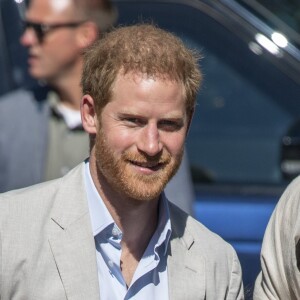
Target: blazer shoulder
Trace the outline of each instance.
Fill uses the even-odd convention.
[[[35,204],[37,204],[36,208],[40,208],[42,206],[38,204],[45,203],[47,199],[51,199],[56,192],[60,184],[62,178],[61,178],[50,181],[41,183],[27,187],[19,189],[13,190],[0,194],[0,217],[1,215],[1,211],[3,212],[6,206],[10,210],[14,210],[18,211],[21,208],[25,206],[32,206],[33,210],[35,208]]]
[[[174,204],[169,203],[171,219],[172,227],[178,237],[182,237],[184,238],[188,236],[193,240],[194,246],[200,247],[202,252],[206,252],[211,254],[220,252],[225,253],[232,257],[236,255],[235,251],[232,246],[221,237],[217,234],[213,232],[200,222],[191,216],[186,213]]]
[[[81,207],[78,203],[84,202],[83,189],[83,163],[81,163],[63,177],[24,188],[0,194],[0,223],[4,220],[9,221],[10,219],[19,220],[26,220],[29,218],[36,218],[49,216],[54,210],[60,214],[69,213],[71,209],[76,210],[77,206]],[[73,200],[76,198],[77,201]]]
[[[295,212],[297,212],[300,205],[300,201],[297,200],[300,198],[300,175],[299,175],[289,184],[283,193],[279,201],[277,206],[281,205],[290,206],[294,206]]]
[[[224,240],[218,235],[214,233],[199,222],[184,212],[174,205],[170,203],[170,211],[172,227],[172,237],[171,242],[172,254],[175,253],[177,258],[183,259],[191,262],[191,269],[198,265],[197,273],[201,274],[205,273],[206,289],[206,299],[244,299],[243,294],[242,273],[240,264],[236,252],[231,245]],[[204,262],[205,267],[201,266],[201,261]],[[195,285],[199,284],[199,281]],[[188,280],[191,281],[190,277]]]
[[[6,110],[11,109],[18,110],[25,109],[25,112],[33,106],[34,107],[40,106],[46,103],[47,96],[49,89],[45,87],[36,86],[31,88],[23,88],[17,89],[1,96],[0,99],[0,106],[1,110],[5,108]]]

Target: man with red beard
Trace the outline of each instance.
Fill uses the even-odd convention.
[[[3,195],[0,200],[0,240],[1,299],[205,299],[243,299],[243,288],[239,261],[233,248],[218,236],[168,201],[163,192],[165,186],[176,172],[182,159],[185,140],[194,110],[196,96],[201,80],[197,55],[185,47],[181,41],[173,35],[152,25],[143,24],[115,29],[85,53],[82,79],[83,97],[81,101],[81,114],[83,127],[90,137],[90,158],[60,179]]]

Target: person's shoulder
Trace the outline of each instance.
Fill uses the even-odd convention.
[[[181,233],[178,235],[184,235],[188,234],[193,238],[195,246],[199,248],[202,252],[206,252],[212,254],[215,252],[220,252],[226,253],[231,256],[233,253],[235,256],[235,251],[232,246],[221,237],[217,234],[213,232],[200,222],[182,210],[174,204],[170,203],[169,205],[172,225],[175,230]]]
[[[205,273],[207,293],[207,298],[212,299],[243,299],[243,294],[242,273],[240,263],[236,253],[233,247],[219,236],[204,226],[204,225],[193,218],[174,205],[170,204],[170,212],[172,227],[171,249],[182,249],[176,251],[190,258],[196,271],[202,274]],[[185,254],[181,251],[185,248]],[[204,262],[205,267],[202,266]]]
[[[14,190],[0,194],[0,231],[6,232],[19,230],[23,235],[27,230],[30,223],[32,227],[38,226],[43,223],[44,220],[49,220],[50,217],[56,202],[55,195],[59,187],[61,179],[57,179],[55,180],[38,184],[28,187],[16,190]],[[18,227],[22,226],[22,228]]]
[[[270,234],[273,235],[273,230],[280,229],[281,232],[287,232],[288,236],[293,236],[288,233],[296,228],[300,229],[299,211],[300,207],[300,176],[298,176],[289,184],[282,194],[273,212],[268,225],[270,229]],[[287,219],[290,222],[286,222]]]
[[[37,103],[43,103],[45,99],[46,101],[47,94],[49,90],[48,88],[36,85],[37,86],[33,86],[21,88],[11,91],[5,94],[0,96],[0,106],[1,108],[5,107],[7,108],[12,107],[16,108],[16,105],[20,106],[27,105],[30,103],[36,104]]]
[[[51,199],[53,195],[59,187],[62,178],[53,180],[37,184],[27,187],[19,189],[13,190],[0,194],[0,207],[8,206],[11,208],[18,207],[22,207],[25,205],[30,205],[34,208],[34,202],[42,203],[48,200],[46,199]]]
[[[297,176],[296,178],[291,181],[287,187],[282,195],[281,200],[281,201],[286,202],[295,202],[295,204],[299,205],[300,203],[300,201],[298,201],[300,194],[300,176]]]
[[[22,88],[21,88],[14,90],[0,96],[0,104],[1,106],[6,105],[10,105],[15,103],[15,101],[20,101],[20,99],[27,99],[31,97],[29,96],[33,94],[32,93],[29,89]]]
[[[298,212],[300,208],[300,175],[293,180],[292,180],[282,194],[279,200],[273,213],[277,218],[281,219],[284,215],[289,214],[291,218],[292,217],[292,215],[295,222],[298,218]]]
[[[48,201],[52,201],[52,200],[60,189],[68,189],[72,190],[74,186],[82,185],[82,181],[83,165],[85,163],[80,163],[66,174],[62,177],[23,188],[9,191],[4,193],[0,193],[0,215],[1,213],[1,207],[6,205],[16,207],[25,205],[29,205],[33,207],[37,202],[37,207]]]
[[[41,87],[35,87],[31,89],[24,88],[15,90],[0,97],[0,125],[3,131],[3,132],[7,133],[13,127],[15,131],[16,126],[22,127],[29,119],[40,122],[40,118],[45,119],[48,114],[49,106],[48,102],[46,100],[48,91]]]
[[[14,227],[18,224],[27,224],[32,223],[41,224],[45,220],[49,220],[54,212],[59,212],[65,208],[68,213],[74,208],[74,212],[79,206],[79,210],[84,202],[83,181],[83,165],[79,164],[78,166],[71,170],[63,177],[49,181],[30,186],[25,188],[14,190],[0,194],[0,228],[6,231],[10,226]],[[77,201],[73,200],[77,197]],[[82,194],[78,196],[81,192]]]

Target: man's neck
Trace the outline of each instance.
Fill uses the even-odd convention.
[[[111,200],[104,197],[104,202],[116,223],[122,231],[123,234],[121,244],[122,252],[121,250],[120,266],[124,280],[129,287],[133,277],[139,263],[156,229],[158,221],[158,200],[154,200],[144,203],[140,203],[140,205],[132,205],[130,200],[123,197],[118,199],[119,203],[121,203],[122,208],[114,205]]]
[[[157,225],[158,213],[158,206],[159,198],[146,201],[133,199],[111,188],[110,186],[100,174],[95,174],[92,167],[91,169],[91,173],[95,186],[112,217],[120,229],[122,230],[123,236],[122,240],[127,246],[133,248],[137,240],[139,245],[145,244],[147,245],[155,230]]]
[[[129,285],[133,276],[135,270],[157,227],[158,219],[158,205],[159,199],[155,199],[147,201],[134,200],[127,197],[122,194],[111,189],[102,176],[97,172],[96,163],[92,157],[90,157],[90,166],[91,176],[94,182],[96,188],[112,217],[123,233],[121,245],[122,245],[121,264],[122,273],[127,285]]]
[[[74,67],[74,70],[70,71],[66,74],[61,74],[60,78],[50,79],[48,83],[53,89],[57,94],[61,103],[66,106],[72,109],[76,110],[80,110],[80,102],[82,97],[82,93],[80,84],[81,68],[81,64]]]

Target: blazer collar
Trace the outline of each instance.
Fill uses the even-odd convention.
[[[205,275],[205,259],[200,253],[196,253],[196,247],[194,247],[195,240],[192,234],[188,231],[187,226],[190,217],[181,211],[176,207],[170,203],[170,210],[172,229],[167,265],[168,269],[169,293],[169,298],[173,300],[188,299],[205,299],[205,284],[206,280]]]
[[[83,163],[68,174],[60,180],[59,187],[55,197],[53,213],[51,219],[51,235],[49,239],[50,247],[68,299],[71,300],[79,300],[84,299],[99,300],[100,296],[98,278],[94,237],[93,237],[83,177]]]

